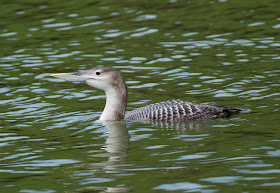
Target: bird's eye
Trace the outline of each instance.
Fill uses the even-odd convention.
[[[100,72],[96,72],[96,75],[100,75]]]

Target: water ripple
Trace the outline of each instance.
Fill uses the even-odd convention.
[[[202,185],[197,183],[183,182],[178,182],[180,183],[167,184],[163,184],[153,188],[154,189],[164,190],[169,191],[188,190],[199,192],[205,192],[203,191],[212,192],[211,190],[207,190],[206,188],[210,187],[214,187],[210,185]]]

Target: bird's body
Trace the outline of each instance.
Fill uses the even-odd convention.
[[[245,110],[241,108],[236,108],[224,107],[209,105],[192,103],[179,100],[166,101],[145,106],[134,110],[125,114],[127,102],[127,90],[125,82],[122,76],[116,69],[107,67],[96,67],[86,71],[75,73],[65,73],[53,74],[52,76],[63,79],[73,81],[81,81],[91,86],[105,91],[106,95],[106,104],[99,120],[109,120],[116,121],[121,120],[146,121],[169,121],[167,120],[178,121],[193,120],[209,118],[220,116],[228,117],[232,114]]]
[[[220,116],[227,117],[239,111],[239,109],[233,108],[213,106],[214,105],[199,104],[178,100],[173,100],[171,101],[166,101],[148,105],[134,110],[129,112],[125,115],[125,119],[130,120],[141,120],[145,121],[147,120],[160,121],[173,120],[171,121],[193,120],[209,118],[214,118],[212,117]]]

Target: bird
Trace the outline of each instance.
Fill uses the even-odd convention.
[[[126,83],[120,72],[114,68],[110,67],[97,66],[91,69],[79,72],[67,73],[61,73],[51,74],[51,76],[69,81],[82,82],[92,87],[105,91],[106,95],[106,102],[105,107],[99,119],[102,121],[119,121],[123,120],[136,121],[182,121],[197,120],[208,119],[216,117],[229,117],[233,114],[236,114],[246,110],[243,108],[234,108],[204,104],[200,104],[179,100],[165,101],[147,105],[136,109],[126,113],[127,101],[128,96]]]

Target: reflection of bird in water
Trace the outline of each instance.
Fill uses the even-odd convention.
[[[95,68],[81,72],[52,74],[52,76],[71,81],[77,81],[84,82],[90,86],[106,91],[106,104],[102,114],[99,120],[122,120],[145,121],[176,121],[193,120],[209,118],[220,116],[223,117],[228,117],[236,113],[243,111],[245,109],[239,108],[234,108],[192,103],[179,100],[166,101],[145,106],[134,110],[125,114],[127,102],[127,88],[124,80],[120,72],[113,68],[107,67],[95,67]]]
[[[84,179],[85,183],[89,182],[90,183],[95,181],[102,182],[104,174],[111,174],[115,175],[128,174],[125,170],[128,166],[125,162],[126,162],[127,153],[129,148],[129,144],[130,136],[127,129],[124,121],[101,121],[102,125],[108,129],[106,141],[104,145],[102,145],[101,151],[95,150],[89,150],[88,153],[91,157],[95,158],[93,162],[89,162],[87,165],[88,172],[84,173],[92,173],[94,176],[89,176]],[[99,187],[94,185],[94,186],[87,185],[84,190],[80,190],[77,192],[128,192],[132,190],[132,187],[126,186],[107,186],[109,187],[101,186]],[[99,162],[99,158],[109,158],[104,161]],[[102,178],[96,177],[97,173],[101,173]],[[99,121],[95,122],[95,123],[99,124]],[[105,180],[109,180],[106,177]]]
[[[124,164],[128,149],[129,141],[130,137],[124,121],[102,121],[102,122],[108,129],[108,137],[106,141],[104,149],[109,153],[110,153],[110,156],[107,164],[104,165],[106,165],[106,169],[111,171],[115,170],[113,169],[114,167],[118,168],[114,165],[123,164]]]

